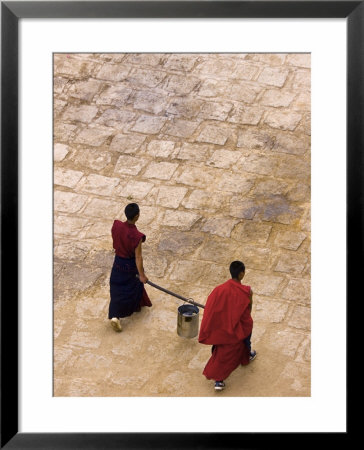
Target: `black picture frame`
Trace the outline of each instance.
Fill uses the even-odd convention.
[[[18,56],[19,52],[18,23],[21,18],[234,18],[345,18],[347,22],[347,239],[347,258],[346,262],[347,290],[346,307],[348,312],[349,299],[353,300],[359,291],[359,283],[364,273],[363,254],[364,179],[362,175],[364,170],[363,157],[364,131],[364,1],[150,1],[63,1],[57,2],[37,1],[6,1],[1,3],[1,448],[16,449],[89,449],[194,448],[198,449],[207,448],[221,449],[234,448],[266,448],[276,444],[281,447],[297,445],[297,433],[285,434],[283,441],[279,433],[69,433],[18,433],[18,327],[16,321],[18,314],[18,265],[19,261],[18,226],[18,90]],[[338,446],[349,437],[349,423],[347,414],[347,433],[332,433]],[[308,433],[299,435],[300,446],[306,444],[313,437]],[[314,440],[315,444],[323,441],[327,444],[327,434],[316,433]],[[350,348],[348,343],[348,362]]]

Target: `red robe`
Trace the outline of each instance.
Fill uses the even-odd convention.
[[[211,293],[208,298],[205,306],[198,339],[200,343],[214,345],[214,350],[211,357],[207,363],[203,372],[207,379],[222,380],[226,379],[240,364],[244,365],[249,363],[249,350],[243,341],[246,338],[252,333],[253,323],[250,308],[250,296],[251,290],[250,286],[246,286],[235,280],[231,279],[216,287]]]

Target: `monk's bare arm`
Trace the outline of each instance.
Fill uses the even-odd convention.
[[[250,291],[250,296],[249,294],[250,303],[249,308],[250,306],[250,311],[252,311],[253,299],[253,292],[251,288]]]
[[[146,283],[148,280],[148,279],[145,275],[144,271],[142,253],[142,241],[141,239],[138,245],[135,250],[136,264],[138,270],[139,276],[139,278],[142,283]]]

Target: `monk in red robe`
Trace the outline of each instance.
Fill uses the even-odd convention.
[[[142,253],[142,243],[146,240],[146,236],[138,230],[135,224],[139,217],[140,213],[139,206],[135,203],[130,203],[125,207],[126,222],[115,220],[112,227],[113,248],[115,249],[115,257],[110,279],[110,293],[109,316],[110,322],[115,331],[122,331],[120,318],[129,316],[135,312],[140,311],[142,306],[153,306],[145,290],[144,285],[148,280],[144,271]]]
[[[251,316],[252,300],[252,291],[250,286],[243,285],[241,282],[245,274],[245,265],[240,261],[235,261],[230,264],[231,279],[216,287],[209,295],[205,306],[198,339],[200,343],[212,345],[212,355],[206,365],[203,372],[207,379],[215,379],[215,390],[221,390],[225,388],[224,380],[240,365],[246,365],[256,357],[256,351],[251,351],[250,341],[253,325],[253,320]]]

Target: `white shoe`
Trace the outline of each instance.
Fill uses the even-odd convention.
[[[256,358],[257,354],[258,353],[254,350],[250,352],[250,356],[249,358],[250,362],[254,360]]]
[[[115,318],[112,318],[110,322],[112,327],[115,331],[120,332],[122,331],[122,326],[121,328],[120,320],[118,318],[114,317]]]
[[[225,388],[225,384],[224,381],[216,381],[215,384],[215,390],[220,391],[224,389]]]

